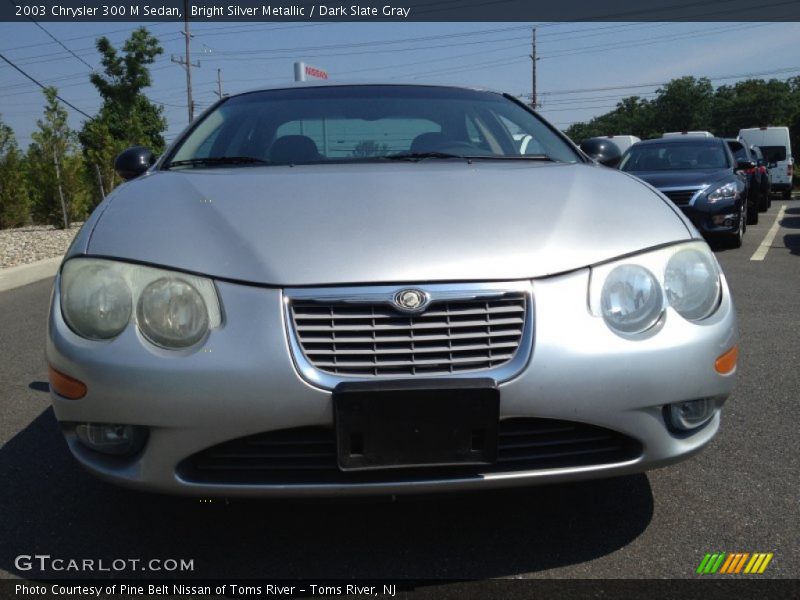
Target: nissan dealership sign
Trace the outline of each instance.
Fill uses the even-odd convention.
[[[305,81],[310,78],[327,80],[329,77],[327,71],[319,68],[308,65],[303,62],[294,62],[294,71],[295,81]]]

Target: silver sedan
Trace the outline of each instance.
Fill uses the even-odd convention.
[[[97,208],[79,233],[57,275],[49,318],[47,353],[54,410],[72,454],[91,472],[114,483],[144,490],[205,496],[330,495],[445,491],[543,483],[620,475],[674,463],[702,449],[718,431],[721,409],[734,384],[737,353],[736,322],[730,292],[714,255],[688,220],[660,193],[632,176],[602,167],[514,97],[487,91],[420,85],[320,85],[261,90],[224,98],[193,123],[159,159],[140,146],[119,155],[116,169],[127,180]]]

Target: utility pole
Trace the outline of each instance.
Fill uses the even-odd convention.
[[[221,99],[223,95],[222,88],[222,81],[221,70],[219,67],[217,70],[217,92],[216,92],[219,98],[220,99]]]
[[[64,228],[69,229],[70,225],[63,192],[61,181],[60,167],[58,161],[56,148],[54,145],[53,151],[53,155],[59,193],[64,223]]]
[[[106,194],[105,193],[102,176],[99,166],[95,163],[94,165],[96,172],[98,180],[99,188],[101,195],[101,199],[105,199]]]
[[[192,96],[191,66],[200,67],[199,61],[192,63],[190,56],[190,41],[191,37],[189,29],[189,11],[188,0],[184,0],[184,29],[183,34],[185,37],[185,57],[175,56],[171,56],[171,61],[180,64],[186,69],[187,91],[187,102],[189,122],[193,121],[194,111],[194,104]]]
[[[532,79],[531,108],[535,110],[538,107],[537,96],[536,63],[538,59],[536,55],[536,30],[535,26],[532,30],[532,52],[530,56],[532,63]]]

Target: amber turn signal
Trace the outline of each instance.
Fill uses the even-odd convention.
[[[79,399],[86,395],[87,391],[87,386],[80,381],[58,371],[51,366],[48,367],[49,382],[52,390],[59,395],[69,399]]]
[[[721,374],[727,374],[733,371],[736,367],[738,356],[738,345],[735,345],[730,349],[716,359],[715,366],[716,371]]]

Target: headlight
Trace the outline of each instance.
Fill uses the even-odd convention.
[[[685,318],[693,321],[700,320],[710,315],[718,305],[720,297],[721,285],[716,263],[710,255],[695,248],[686,248],[675,253],[668,261],[665,272],[665,289],[668,301],[673,308]]]
[[[191,284],[176,278],[161,278],[149,284],[140,295],[137,307],[137,319],[141,331],[151,342],[163,347],[187,347],[195,344],[204,336],[208,329],[208,312],[202,296]]]
[[[111,339],[123,331],[130,319],[132,303],[131,291],[123,275],[112,263],[89,261],[72,261],[65,265],[61,300],[64,317],[69,326],[77,333],[86,338],[98,340]]]
[[[167,348],[185,348],[198,343],[208,332],[221,324],[221,311],[213,282],[209,279],[165,270],[103,259],[75,258],[64,263],[61,276],[61,308],[66,322],[77,334],[89,339],[110,339],[120,334],[132,320],[132,306],[136,306],[136,321],[143,336],[154,344]]]
[[[636,265],[625,264],[614,268],[605,280],[602,290],[601,301],[603,317],[611,328],[623,333],[639,333],[648,329],[656,323],[663,311],[664,304],[662,290],[655,278],[646,268]]]
[[[720,187],[714,190],[707,195],[707,201],[710,203],[714,203],[723,200],[734,200],[738,192],[736,183],[731,182]]]
[[[720,272],[715,258],[706,243],[697,241],[674,245],[598,266],[592,268],[589,293],[589,307],[592,314],[603,318],[610,328],[621,335],[628,336],[643,333],[657,324],[670,306],[681,316],[690,321],[699,321],[712,315],[719,306],[722,288]]]

